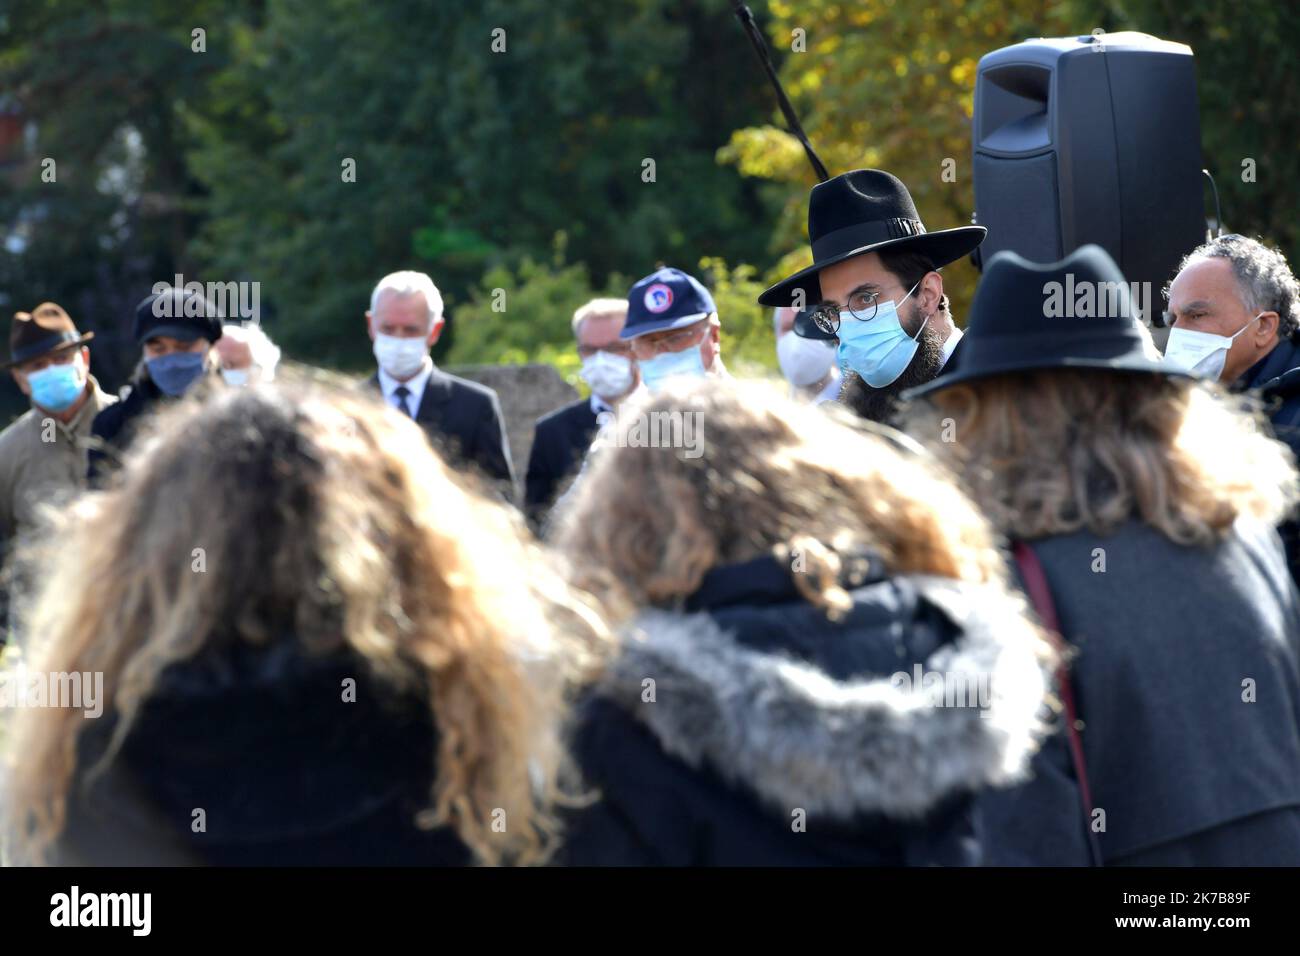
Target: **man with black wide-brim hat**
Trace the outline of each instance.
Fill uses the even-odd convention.
[[[44,302],[30,312],[16,312],[11,329],[9,359],[0,366],[9,370],[16,384],[31,402],[31,408],[0,433],[0,564],[14,541],[36,532],[40,507],[77,494],[84,486],[87,466],[87,442],[95,416],[117,399],[102,391],[90,371],[90,352],[87,346],[94,333],[80,333],[65,310],[53,302]],[[5,623],[4,598],[0,594],[0,643],[4,642]]]
[[[888,422],[902,391],[928,382],[952,364],[962,335],[954,324],[939,269],[973,251],[987,235],[983,227],[965,226],[928,233],[904,184],[885,170],[854,170],[813,187],[810,200],[808,228],[814,263],[768,289],[759,298],[760,304],[810,310],[810,315],[795,324],[795,332],[805,337],[838,341],[838,357],[845,378],[839,399],[864,418]]]

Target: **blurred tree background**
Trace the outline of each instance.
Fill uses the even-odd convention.
[[[357,371],[372,363],[361,323],[370,287],[386,271],[413,267],[430,272],[446,294],[451,324],[434,357],[445,364],[545,361],[573,374],[569,317],[588,296],[624,293],[631,281],[665,263],[696,271],[713,289],[723,315],[725,359],[732,368],[774,367],[770,314],[753,303],[760,288],[808,260],[804,222],[812,174],[796,142],[782,129],[771,91],[726,0],[487,0],[470,5],[436,0],[6,0],[0,15],[0,320],[49,297],[65,305],[83,328],[95,330],[95,371],[109,388],[120,384],[136,358],[128,338],[131,308],[157,280],[258,281],[266,327],[293,358]],[[1274,239],[1293,258],[1300,249],[1294,149],[1300,106],[1284,93],[1298,54],[1289,45],[1300,11],[1260,0],[759,0],[751,3],[810,136],[833,173],[864,166],[886,167],[906,181],[931,229],[968,222],[972,209],[970,129],[975,69],[981,54],[1030,37],[1135,29],[1189,44],[1196,50],[1205,162],[1218,179],[1228,226]],[[978,275],[961,261],[946,271],[960,322]],[[0,422],[23,404],[10,382],[0,392]],[[1257,182],[1241,181],[1244,158],[1257,160]],[[41,179],[47,157],[58,164],[54,183]],[[954,159],[955,182],[944,182],[943,160]],[[641,179],[646,159],[655,160],[655,182]]]

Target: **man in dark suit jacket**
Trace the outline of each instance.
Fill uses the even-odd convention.
[[[379,368],[367,384],[381,394],[384,401],[421,424],[433,445],[454,465],[468,463],[481,470],[485,477],[499,484],[507,500],[513,499],[514,477],[500,403],[494,390],[436,369],[428,353],[440,336],[444,323],[442,298],[428,275],[407,271],[387,275],[374,289],[365,319]]]
[[[591,396],[562,407],[537,421],[525,482],[525,506],[530,519],[539,524],[554,501],[564,481],[577,472],[601,423],[597,416],[613,413],[617,404],[639,386],[639,376],[629,343],[619,339],[627,314],[627,301],[623,299],[595,299],[578,309],[572,323],[582,366],[581,376],[593,390]]]

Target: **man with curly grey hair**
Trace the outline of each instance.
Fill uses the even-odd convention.
[[[1254,239],[1230,234],[1205,243],[1186,256],[1167,292],[1169,302],[1167,318],[1172,328],[1165,355],[1166,364],[1197,373],[1238,389],[1264,390],[1300,365],[1300,347],[1293,339],[1300,321],[1300,287],[1283,255]],[[1300,416],[1300,388],[1292,399]]]
[[[1234,391],[1249,391],[1259,396],[1279,438],[1287,443],[1300,459],[1300,293],[1300,285],[1283,255],[1257,240],[1235,234],[1218,237],[1198,247],[1183,260],[1176,276],[1167,289],[1168,309],[1165,320],[1172,326],[1164,360],[1167,365],[1215,380]],[[1290,522],[1280,527],[1294,578],[1300,583],[1300,526]]]

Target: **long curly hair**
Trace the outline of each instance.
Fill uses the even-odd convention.
[[[1106,536],[1128,519],[1139,519],[1180,545],[1207,545],[1223,537],[1240,515],[1275,524],[1293,509],[1300,491],[1293,455],[1285,445],[1271,437],[1266,421],[1248,399],[1182,378],[1097,370],[1072,369],[1017,373],[991,377],[938,391],[904,412],[903,428],[925,443],[962,475],[962,482],[1000,530],[1012,537],[1031,539],[1086,530]]]
[[[645,606],[671,607],[698,589],[705,573],[715,567],[769,554],[802,560],[803,572],[793,577],[805,596],[835,618],[852,603],[838,582],[842,563],[865,549],[877,555],[890,573],[932,574],[971,582],[1005,583],[1005,566],[989,525],[941,467],[893,430],[858,419],[837,407],[800,405],[779,394],[773,385],[713,380],[689,387],[670,387],[647,401],[622,407],[616,427],[599,437],[587,469],[557,517],[552,532],[557,548],[571,559],[580,585],[598,596],[616,619]],[[657,448],[644,440],[656,433],[649,425],[694,424],[697,449],[660,441]],[[660,438],[674,428],[658,427]]]
[[[350,387],[292,374],[287,381],[187,400],[150,421],[110,490],[84,496],[61,517],[52,536],[58,546],[35,559],[43,582],[24,632],[36,636],[29,665],[45,672],[103,672],[106,710],[119,718],[107,753],[91,772],[113,759],[164,669],[193,657],[221,640],[261,647],[292,639],[308,654],[355,653],[377,677],[427,698],[438,739],[429,806],[416,821],[423,827],[450,825],[483,863],[544,861],[558,832],[553,807],[568,780],[563,742],[567,695],[597,662],[607,631],[589,599],[568,588],[512,510],[485,498],[433,453],[417,425]],[[76,708],[15,710],[7,743],[7,830],[17,859],[42,862],[62,831],[85,718]],[[494,808],[507,811],[506,833],[492,829]],[[193,570],[201,548],[205,573]]]

